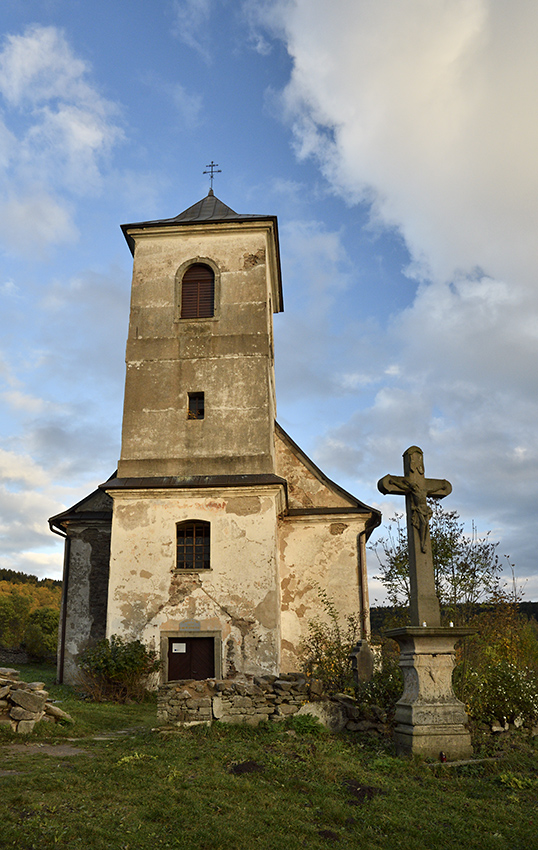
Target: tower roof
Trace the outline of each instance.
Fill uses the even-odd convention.
[[[211,188],[207,196],[176,216],[171,218],[133,223],[121,225],[121,227],[132,254],[134,254],[134,241],[128,231],[132,228],[148,228],[168,226],[176,224],[185,225],[211,222],[273,220],[275,227],[275,235],[278,244],[277,216],[249,214],[238,214],[214,195]]]

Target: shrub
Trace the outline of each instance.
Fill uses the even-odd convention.
[[[375,667],[371,680],[366,682],[359,682],[356,686],[356,696],[359,703],[363,708],[373,705],[378,706],[390,715],[394,713],[396,703],[402,695],[403,689],[403,678],[399,663],[400,652],[397,644],[390,640],[383,640],[380,647],[380,663]]]
[[[354,693],[354,682],[350,654],[360,635],[359,617],[352,615],[347,616],[344,627],[340,623],[334,604],[323,590],[319,589],[318,594],[325,610],[327,619],[315,618],[309,622],[307,635],[301,643],[302,666],[308,677],[318,679],[322,682],[324,690],[327,694],[342,692]]]
[[[487,722],[495,720],[512,722],[520,717],[527,723],[538,720],[538,679],[535,673],[527,668],[522,668],[508,661],[502,660],[485,668],[481,672],[473,671],[469,674],[469,686],[467,692],[467,710],[474,719]]]
[[[105,701],[124,702],[130,700],[140,701],[146,696],[149,683],[152,676],[160,670],[160,663],[157,653],[138,640],[127,641],[116,635],[112,635],[110,640],[105,639],[88,648],[79,656],[78,663],[82,689],[95,701]]]

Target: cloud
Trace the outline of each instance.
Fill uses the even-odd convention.
[[[78,235],[69,204],[57,200],[41,187],[36,187],[32,190],[26,189],[27,194],[9,197],[4,203],[0,202],[0,222],[2,223],[3,237],[8,253],[24,254],[28,249],[28,238],[30,232],[33,252],[41,257],[45,255],[47,246],[75,241]]]
[[[28,231],[33,232],[34,252],[43,257],[47,246],[72,241],[77,235],[71,198],[98,193],[102,187],[102,170],[113,147],[122,137],[117,107],[105,99],[89,81],[90,67],[74,54],[62,32],[56,28],[33,25],[21,34],[6,35],[0,54],[0,95],[5,102],[4,122],[0,127],[0,221],[7,250],[22,252],[27,245]]]
[[[208,64],[211,60],[208,21],[214,5],[214,0],[175,0],[173,5],[176,19],[174,32],[184,44],[198,52]]]
[[[190,130],[200,124],[200,115],[202,108],[202,100],[201,96],[194,94],[189,94],[185,87],[179,83],[176,83],[171,90],[172,99],[178,112],[180,118]]]
[[[0,449],[0,478],[4,481],[10,481],[34,487],[38,487],[42,485],[47,481],[47,477],[44,472],[29,455],[24,456],[8,451]]]
[[[337,0],[330,8],[321,0],[297,0],[269,5],[273,23],[277,12],[294,68],[282,99],[292,125],[299,156],[316,156],[333,187],[347,200],[369,202],[373,219],[400,228],[414,259],[414,273],[428,279],[447,280],[461,270],[481,269],[500,280],[516,270],[529,280],[531,259],[536,260],[536,240],[529,240],[538,211],[538,173],[535,164],[538,130],[534,106],[534,89],[538,76],[538,59],[534,47],[538,10],[534,4],[520,0],[517,15],[495,0],[427,0],[402,4],[394,0],[380,0],[374,5],[363,0]]]
[[[520,0],[509,8],[499,0],[416,0],[403,4],[397,0],[337,0],[329,6],[322,0],[280,0],[258,4],[258,19],[285,43],[293,64],[289,82],[281,93],[281,105],[292,130],[297,157],[315,159],[333,191],[349,205],[359,204],[368,210],[371,232],[401,235],[411,259],[404,271],[417,287],[414,297],[406,308],[393,310],[367,346],[357,338],[352,309],[361,307],[358,276],[349,270],[341,314],[340,364],[361,364],[358,370],[327,363],[325,387],[356,392],[354,408],[325,432],[315,459],[346,476],[349,487],[376,500],[375,481],[388,471],[396,473],[401,453],[410,444],[422,445],[430,475],[450,478],[455,486],[451,503],[497,533],[523,573],[536,572],[533,541],[538,490],[537,386],[538,324],[538,239],[538,180],[535,93],[538,82],[538,54],[535,49],[538,7],[529,0]]]

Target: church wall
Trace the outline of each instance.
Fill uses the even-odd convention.
[[[159,650],[162,634],[166,639],[180,633],[187,623],[192,636],[193,623],[199,636],[217,636],[221,642],[220,675],[278,673],[280,666],[280,593],[278,573],[277,515],[282,509],[283,489],[272,485],[261,488],[229,488],[217,490],[146,490],[114,492],[114,517],[111,554],[107,633],[139,639]],[[193,519],[209,521],[211,525],[211,569],[192,572],[176,569],[176,523]]]
[[[279,522],[281,593],[281,638],[282,642],[281,659],[281,672],[292,672],[300,669],[300,642],[307,634],[309,621],[317,617],[329,621],[318,592],[321,588],[336,607],[342,625],[349,614],[360,616],[359,574],[357,536],[364,528],[364,520],[344,515],[329,517],[284,517]]]
[[[62,620],[65,615],[65,644],[63,652],[63,671],[59,671],[64,682],[74,684],[77,676],[76,657],[90,643],[94,643],[106,636],[106,604],[108,585],[110,542],[110,524],[77,525],[70,523],[68,527],[69,542],[69,565],[68,582],[65,609],[62,613]],[[58,655],[60,662],[62,649],[59,644]]]
[[[328,487],[321,481],[320,477],[307,468],[304,462],[293,452],[285,441],[277,432],[275,441],[276,455],[276,472],[288,481],[288,505],[290,509],[311,508],[348,508],[356,504]]]
[[[160,475],[261,473],[274,471],[273,425],[275,410],[272,339],[271,270],[267,258],[270,254],[270,224],[210,225],[176,228],[173,236],[164,232],[136,235],[129,338],[127,348],[127,372],[120,477],[142,477]],[[205,258],[216,268],[216,302],[214,319],[180,320],[178,310],[182,265]],[[187,419],[187,392],[205,392],[206,416],[201,422]]]

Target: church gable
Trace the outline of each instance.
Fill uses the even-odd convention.
[[[288,508],[292,511],[299,510],[342,509],[346,510],[355,509],[357,513],[371,513],[372,509],[367,507],[328,478],[322,472],[294,442],[279,425],[275,422],[275,437],[276,471],[279,476],[286,479],[288,490]]]

